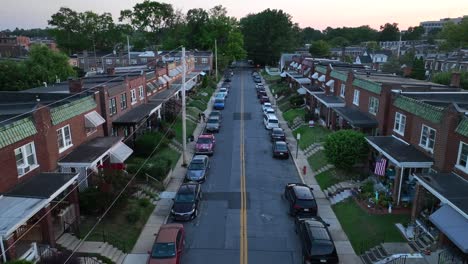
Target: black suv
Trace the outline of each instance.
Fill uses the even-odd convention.
[[[188,182],[190,183],[185,183],[180,186],[178,191],[174,199],[173,198],[174,202],[171,211],[171,215],[175,221],[179,220],[184,221],[190,220],[196,218],[198,214],[198,209],[199,203],[202,197],[201,188],[199,183]]]
[[[272,128],[270,136],[271,136],[271,140],[272,142],[277,141],[285,141],[286,139],[285,134],[282,128]]]
[[[314,196],[312,192],[313,188],[301,183],[288,183],[285,188],[284,193],[284,198],[288,201],[289,205],[289,214],[292,216],[317,216],[317,204]]]
[[[315,217],[311,218],[297,218],[295,222],[295,230],[299,236],[302,248],[303,264],[327,263],[332,264],[337,264],[339,261],[336,248],[327,227],[330,224],[324,223],[320,217]]]

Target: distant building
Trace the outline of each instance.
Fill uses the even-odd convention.
[[[30,43],[30,41],[28,37],[20,36],[8,36],[4,34],[0,34],[0,58],[2,57],[11,58],[15,58],[22,57],[27,55]]]
[[[365,47],[357,46],[349,46],[344,49],[344,55],[347,56],[351,57],[353,60],[358,56],[362,55],[366,50],[366,48]],[[331,51],[332,56],[335,57],[341,57],[343,54],[343,48],[332,48]]]
[[[462,20],[464,18],[468,18],[468,16],[462,16],[464,17],[450,18],[444,18],[437,21],[426,21],[420,22],[420,26],[424,27],[425,33],[426,34],[435,29],[442,29],[444,25],[448,22],[452,22],[456,24],[459,24]]]

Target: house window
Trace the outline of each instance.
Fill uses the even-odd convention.
[[[353,104],[357,106],[359,106],[359,101],[360,91],[355,89],[354,91]]]
[[[25,174],[33,169],[38,166],[37,161],[35,150],[35,147],[33,142],[26,144],[14,150],[15,155],[18,174],[19,178]]]
[[[124,135],[126,138],[129,134],[129,131],[128,127],[124,127]]]
[[[406,121],[406,116],[398,112],[396,112],[395,117],[394,128],[394,132],[395,132],[403,136],[405,131]]]
[[[196,59],[198,58],[194,58],[194,63],[197,63],[198,60]]]
[[[376,115],[378,111],[379,105],[379,101],[378,99],[374,97],[370,97],[369,102],[369,113],[374,114],[372,115]]]
[[[120,105],[122,110],[126,109],[127,107],[127,98],[126,93],[122,94],[121,95],[121,100]]]
[[[109,101],[109,108],[110,114],[111,116],[115,114],[116,114],[117,110],[116,109],[116,98],[114,97],[113,99],[112,97]]]
[[[468,144],[464,143],[465,142],[460,142],[458,157],[456,167],[466,172],[468,171]]]
[[[420,140],[420,146],[430,151],[431,152],[433,152],[434,144],[435,144],[436,130],[425,125],[422,125],[421,135]]]
[[[57,138],[58,142],[59,152],[60,153],[72,146],[72,141],[70,127],[71,126],[67,125],[57,130]]]
[[[130,61],[132,65],[133,65],[137,64],[137,60],[135,59],[131,59]]]
[[[142,63],[146,63],[147,62],[147,58],[142,58],[140,59]]]
[[[143,100],[144,98],[144,90],[143,86],[139,86],[139,96],[140,100]]]
[[[345,84],[341,84],[340,92],[340,96],[343,98],[345,98],[345,91],[346,87]]]
[[[208,58],[202,58],[201,63],[203,64],[207,64],[208,62]]]
[[[116,59],[116,64],[119,64],[120,63],[120,59]]]
[[[118,132],[117,128],[113,127],[112,128],[111,135],[114,136],[118,136]]]
[[[109,65],[113,64],[113,59],[106,59],[106,64]]]
[[[132,105],[136,103],[137,102],[136,91],[137,90],[133,89],[131,91],[131,103]]]

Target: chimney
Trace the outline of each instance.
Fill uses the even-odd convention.
[[[115,75],[115,68],[114,67],[110,67],[106,69],[106,73],[109,75]]]
[[[69,78],[68,80],[69,86],[69,92],[72,93],[78,93],[82,91],[83,89],[83,80],[82,78],[76,79]]]
[[[460,81],[461,75],[460,77],[460,72],[453,72],[451,76],[450,87],[460,88]]]

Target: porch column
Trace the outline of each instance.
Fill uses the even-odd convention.
[[[53,229],[52,212],[49,212],[50,208],[50,204],[48,206],[42,209],[41,208],[40,214],[41,216],[45,215],[45,217],[41,220],[40,224],[41,228],[43,243],[49,244],[52,248],[56,246],[54,233]]]
[[[413,202],[411,213],[411,220],[416,220],[417,217],[420,213],[421,212],[424,200],[424,193],[425,195],[424,187],[418,182],[417,181],[415,188],[415,196]]]
[[[392,198],[396,205],[400,204],[399,203],[398,198],[399,198],[399,194],[400,180],[400,175],[402,171],[402,168],[398,167],[395,167],[395,175],[393,187],[392,194]]]
[[[71,190],[72,190],[68,197],[68,201],[72,204],[74,205],[75,216],[76,218],[75,224],[78,226],[80,222],[80,214],[79,203],[78,188],[75,187],[77,187],[77,183],[75,183],[68,188]],[[74,190],[72,189],[75,188]]]
[[[331,118],[330,116],[331,120],[330,119],[331,123],[331,128],[334,132],[335,131],[337,126],[336,122],[337,124],[336,120],[337,118],[336,113],[335,111],[331,111]]]
[[[6,238],[3,242],[4,248],[6,252],[7,259],[12,260],[16,259],[17,257],[15,241],[15,237],[13,234],[9,236],[11,237]]]

